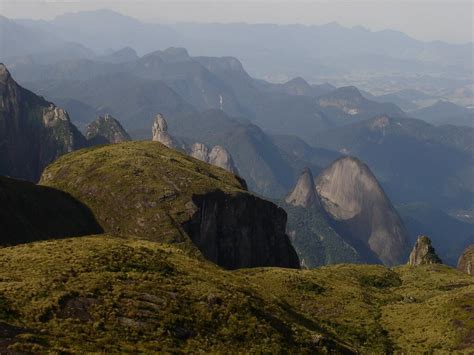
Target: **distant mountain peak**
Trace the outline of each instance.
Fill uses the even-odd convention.
[[[211,150],[209,154],[209,163],[212,165],[217,166],[230,172],[237,174],[237,170],[234,163],[233,159],[227,149],[220,145],[215,145]]]
[[[169,148],[176,148],[176,144],[173,139],[168,132],[168,128],[167,123],[162,113],[158,113],[155,118],[153,123],[152,130],[152,141],[157,141],[161,143]]]
[[[98,116],[95,121],[91,122],[87,127],[86,132],[86,138],[91,145],[104,144],[118,143],[128,141],[132,139],[122,126],[119,121],[107,113],[102,116]]]
[[[437,255],[435,250],[432,245],[430,238],[424,235],[418,237],[416,242],[410,254],[408,264],[414,266],[428,264],[438,264],[442,263],[441,259]]]
[[[194,158],[205,162],[212,165],[217,166],[230,172],[235,174],[239,174],[231,155],[223,146],[219,145],[214,146],[211,150],[204,144],[197,142],[192,145],[190,151],[189,155]]]
[[[354,86],[348,86],[339,88],[327,94],[320,96],[319,100],[318,100],[321,107],[332,107],[337,108],[349,115],[355,115],[359,114],[364,111],[364,107],[366,103],[371,101],[364,98],[358,89]]]
[[[294,188],[288,195],[285,200],[285,202],[291,205],[296,206],[300,206],[306,208],[310,207],[314,205],[320,205],[319,199],[316,192],[313,175],[310,169],[306,167],[301,174]]]
[[[303,85],[307,85],[309,86],[308,82],[303,78],[299,76],[295,77],[286,82],[286,84],[292,83],[297,84]]]
[[[188,50],[182,47],[170,47],[162,51],[165,53],[176,56],[180,56],[189,58],[189,55]]]
[[[2,145],[0,152],[0,175],[6,175],[36,181],[45,166],[61,155],[72,151],[83,146],[85,142],[84,138],[77,129],[70,121],[68,113],[62,109],[18,85],[12,77],[4,64],[0,64],[0,128],[0,141]]]
[[[139,57],[136,51],[132,48],[127,46],[127,47],[122,48],[109,54],[98,58],[101,62],[102,61],[113,63],[122,63],[131,62],[136,60],[140,58]]]
[[[407,248],[408,235],[403,223],[377,180],[367,165],[355,157],[343,157],[338,159],[322,172],[316,179],[316,189],[324,209],[329,215],[340,227],[351,238],[366,245],[383,263],[391,265],[401,262]]]
[[[344,86],[346,87],[342,87],[338,88],[331,93],[328,94],[328,96],[344,98],[363,98],[363,96],[357,87],[353,86]]]

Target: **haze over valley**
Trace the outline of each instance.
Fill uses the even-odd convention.
[[[0,261],[0,352],[195,352],[223,352],[382,353],[438,351],[468,353],[474,350],[472,312],[474,305],[474,107],[473,42],[421,40],[397,30],[343,25],[335,22],[295,24],[279,23],[149,21],[139,19],[113,9],[70,10],[52,18],[29,15],[5,17],[0,6]],[[15,9],[5,5],[4,14]]]

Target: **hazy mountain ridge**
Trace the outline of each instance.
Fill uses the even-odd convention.
[[[435,125],[443,125],[450,124],[452,125],[474,127],[474,108],[469,109],[450,102],[440,100],[432,105],[412,111],[410,115]]]
[[[64,14],[52,20],[9,20],[0,16],[0,55],[15,77],[0,63],[0,353],[252,353],[351,354],[470,353],[474,350],[474,228],[474,139],[470,98],[474,98],[472,59],[474,43],[463,45],[418,41],[398,31],[372,31],[360,26],[349,28],[333,23],[321,26],[259,24],[151,24],[106,9]]]

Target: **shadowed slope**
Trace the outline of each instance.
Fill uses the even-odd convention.
[[[38,186],[28,182],[8,178],[0,176],[0,221],[1,229],[0,245],[11,245],[44,239],[69,237],[100,233],[102,230],[89,209],[81,203],[66,193],[49,187]]]

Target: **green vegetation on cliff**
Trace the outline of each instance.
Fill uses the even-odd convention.
[[[320,208],[313,206],[306,208],[291,205],[281,202],[281,207],[284,208],[288,215],[287,228],[287,232],[301,260],[302,266],[310,268],[329,264],[346,263],[362,263],[363,259],[356,249],[341,237],[330,225]]]

